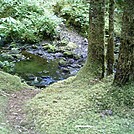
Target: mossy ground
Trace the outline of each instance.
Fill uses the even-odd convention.
[[[66,80],[55,83],[48,87],[38,94],[32,99],[27,103],[26,107],[30,120],[33,121],[39,134],[45,134],[43,133],[52,134],[103,134],[101,133],[110,134],[133,134],[134,132],[134,83],[129,84],[123,87],[112,86],[112,77],[107,78],[100,81],[91,78],[89,79],[84,78],[78,79],[75,77],[71,77]],[[18,133],[14,131],[7,122],[7,120],[5,116],[5,112],[7,104],[8,99],[8,95],[14,91],[23,90],[24,86],[19,78],[0,71],[0,108],[1,106],[0,113],[0,134],[6,134],[11,133],[15,134]]]
[[[27,105],[27,110],[29,114],[29,118],[33,120],[39,133],[40,134],[45,134],[43,133],[52,134],[103,134],[101,133],[108,134],[134,134],[134,113],[133,109],[134,103],[134,83],[130,84],[122,88],[120,87],[116,87],[112,85],[112,78],[107,78],[102,81],[97,81],[93,79],[88,80],[83,78],[77,80],[75,77],[71,77],[66,80],[58,82],[52,85],[45,89],[39,94],[30,101]]]
[[[16,76],[13,76],[9,74],[5,73],[1,71],[0,72],[0,134],[9,134],[11,133],[16,134],[16,133],[10,126],[7,121],[6,116],[6,110],[8,102],[8,98],[10,92],[11,93],[14,91],[21,90],[24,86],[24,84],[22,84],[20,78]]]

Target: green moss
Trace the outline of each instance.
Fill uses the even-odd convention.
[[[48,52],[55,52],[56,51],[56,47],[54,45],[48,44],[44,44],[43,47],[45,50],[48,50]]]
[[[78,79],[75,77],[71,77],[66,80],[58,82],[50,86],[44,90],[30,101],[27,105],[28,113],[30,118],[34,120],[36,128],[38,129],[41,134],[45,133],[50,134],[65,134],[69,133],[72,134],[76,133],[80,134],[84,133],[85,134],[93,134],[95,133],[100,134],[104,133],[111,134],[131,134],[134,132],[133,127],[134,122],[133,121],[132,106],[133,108],[133,85],[129,85],[123,88],[117,87],[112,86],[112,77],[105,79],[102,81],[98,81],[94,79],[88,80],[84,78]],[[105,110],[111,110],[112,114],[110,115],[106,114],[102,115]],[[89,125],[89,128],[83,127],[78,127],[78,125],[85,126]],[[121,90],[121,95],[119,94]]]
[[[11,75],[2,71],[0,71],[0,92],[3,91],[8,92],[6,93],[11,93],[12,91],[21,90],[23,86],[19,77]]]

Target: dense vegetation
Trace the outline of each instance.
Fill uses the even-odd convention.
[[[89,14],[88,16],[89,5],[88,3],[83,1],[83,0],[70,1],[68,0],[64,1],[60,0],[58,2],[54,1],[47,2],[47,1],[36,0],[32,1],[28,0],[20,1],[22,0],[10,0],[12,1],[5,0],[1,0],[0,5],[0,34],[1,40],[8,42],[13,42],[11,41],[20,42],[24,42],[31,43],[38,42],[46,38],[51,37],[49,38],[54,38],[58,36],[58,32],[56,29],[57,26],[63,22],[65,22],[70,28],[70,25],[74,26],[82,34],[86,36],[88,36],[88,32]],[[120,25],[117,25],[117,23],[115,23],[116,34],[120,32]],[[117,17],[118,15],[118,18],[116,18],[116,22],[119,22],[120,18],[119,15],[120,10],[117,9],[116,14]],[[63,18],[59,18],[55,15],[61,16]],[[108,25],[107,23],[106,26]]]
[[[4,38],[4,39],[13,42],[11,41],[22,42],[27,42],[31,43],[39,41],[43,39],[44,38],[49,37],[53,38],[57,34],[55,29],[60,22],[61,24],[61,19],[57,18],[51,10],[48,10],[46,6],[41,4],[41,2],[39,1],[28,1],[30,0],[23,1],[19,0],[11,1],[6,0],[8,1],[2,1],[0,4],[0,28],[0,36]]]
[[[130,7],[134,0],[130,0],[131,2],[119,0],[115,1],[111,0],[105,2],[105,0],[91,1],[81,0],[4,0],[0,0],[0,47],[7,49],[8,47],[14,55],[10,57],[6,55],[3,56],[7,59],[4,61],[0,61],[0,67],[2,71],[0,71],[0,105],[1,109],[0,111],[1,115],[0,122],[0,133],[11,133],[9,125],[6,125],[5,112],[9,95],[16,91],[22,90],[25,88],[29,89],[30,87],[25,84],[22,84],[21,79],[16,76],[13,76],[3,72],[3,71],[12,72],[14,64],[12,61],[12,57],[16,57],[16,55],[20,53],[21,48],[26,49],[24,44],[29,43],[36,51],[36,44],[32,45],[30,43],[36,43],[47,39],[59,41],[59,32],[58,28],[64,26],[64,24],[70,29],[74,29],[85,37],[89,37],[88,52],[88,58],[83,68],[79,71],[77,75],[62,81],[57,82],[44,89],[44,90],[26,103],[25,107],[25,111],[29,120],[35,128],[36,133],[41,134],[47,133],[48,134],[95,134],[95,133],[100,134],[104,133],[109,134],[134,134],[134,77],[134,57],[133,53],[134,48],[133,41],[134,37],[133,17],[134,9]],[[116,64],[114,57],[114,43],[119,44],[120,48],[119,57]],[[44,44],[43,49],[50,49],[55,53],[55,44]],[[61,44],[66,46],[68,44],[66,43]],[[117,38],[120,42],[115,42]],[[6,60],[10,58],[10,62]],[[63,58],[62,63],[65,63]]]

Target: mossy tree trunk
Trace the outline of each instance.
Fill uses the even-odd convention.
[[[79,77],[79,74],[82,74],[82,77],[88,77],[92,76],[98,78],[103,78],[104,76],[104,42],[104,33],[105,25],[104,21],[105,7],[105,0],[92,0],[90,1],[89,18],[89,38],[88,43],[89,41],[88,50],[88,55],[87,60],[83,68],[82,68],[78,74]]]
[[[119,55],[118,62],[116,70],[115,78],[114,79],[114,83],[119,85],[123,85],[127,83],[128,82],[134,81],[134,10],[133,6],[134,4],[134,0],[127,0],[125,1],[124,2],[124,6],[123,21],[122,28],[121,43]]]
[[[107,66],[107,75],[109,75],[113,73],[113,69],[114,59],[114,0],[109,0],[109,35],[108,39],[107,52],[106,56]]]

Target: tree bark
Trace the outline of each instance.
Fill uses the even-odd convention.
[[[89,70],[96,76],[102,78],[104,77],[104,45],[104,36],[105,22],[104,18],[105,14],[105,0],[91,0],[90,3],[89,21],[90,22],[89,27],[89,39],[88,52],[88,56],[86,64],[87,67],[89,67]]]
[[[89,19],[89,28],[88,49],[88,56],[86,62],[82,68],[78,73],[76,78],[80,79],[82,78],[86,80],[86,79],[88,80],[94,78],[100,79],[104,77],[105,66],[104,65],[104,41],[105,23],[105,0],[90,0]]]
[[[134,10],[133,6],[134,4],[134,0],[132,0],[126,1],[128,0],[124,1],[124,11],[123,16],[122,33],[121,44],[120,49],[118,61],[116,72],[114,80],[114,83],[120,85],[124,85],[128,82],[134,81]]]
[[[106,56],[107,66],[107,75],[113,74],[113,70],[114,58],[114,0],[109,0],[109,35],[108,39],[107,52]]]

